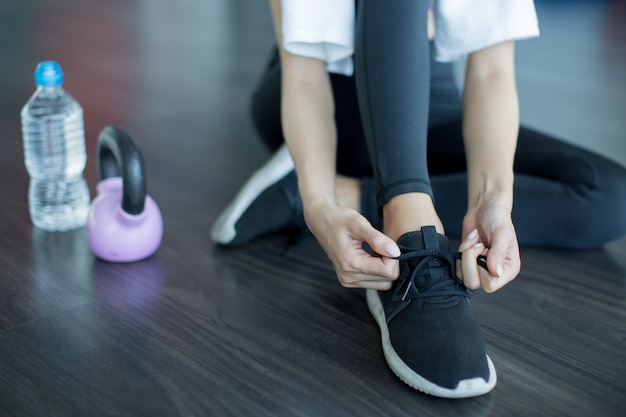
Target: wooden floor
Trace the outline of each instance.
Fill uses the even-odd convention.
[[[248,114],[248,98],[272,45],[272,31],[264,0],[80,0],[3,1],[0,13],[0,416],[595,416],[626,416],[626,237],[592,251],[576,253],[523,248],[523,269],[519,279],[493,296],[477,291],[471,299],[498,371],[499,382],[492,394],[469,400],[444,400],[425,396],[406,387],[389,370],[382,357],[378,329],[365,306],[363,291],[342,289],[318,244],[312,238],[295,245],[284,237],[272,237],[237,250],[218,250],[207,237],[212,222],[244,181],[268,156],[254,134]],[[93,194],[97,180],[94,153],[98,132],[108,124],[120,125],[132,134],[144,153],[149,191],[164,212],[165,236],[157,255],[145,261],[124,266],[95,260],[87,248],[83,230],[48,235],[31,227],[27,206],[28,177],[23,164],[19,111],[34,89],[32,74],[38,60],[57,59],[65,69],[67,90],[83,105],[90,156],[85,173]],[[537,2],[543,37],[518,46],[518,72],[523,122],[597,150],[626,165],[626,11],[623,1],[543,1]]]

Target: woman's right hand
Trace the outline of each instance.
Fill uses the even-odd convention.
[[[399,262],[396,258],[400,255],[400,250],[394,241],[372,226],[366,218],[356,211],[333,204],[327,203],[311,209],[305,209],[305,219],[309,228],[331,260],[341,285],[348,288],[358,288],[382,290],[390,289],[394,280],[399,277]],[[363,245],[365,241],[372,250],[371,254],[364,250]]]

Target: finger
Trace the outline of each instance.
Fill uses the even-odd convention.
[[[462,251],[461,265],[462,279],[465,286],[470,289],[477,289],[481,287],[481,278],[477,261],[478,256],[482,254],[485,249],[483,244],[479,242]]]
[[[393,241],[373,227],[364,217],[356,216],[348,225],[346,238],[335,252],[331,252],[331,257],[336,273],[341,285],[349,288],[362,287],[361,282],[388,282],[390,285],[383,285],[384,288],[389,288],[391,284],[399,275],[399,260],[386,256],[380,256],[376,251],[384,251],[385,245]],[[378,249],[372,249],[370,253],[363,248],[363,243],[367,242]],[[369,283],[365,286],[379,288],[381,284],[373,284]]]
[[[391,289],[392,283],[388,281],[370,281],[366,280],[364,281],[360,281],[352,283],[349,285],[343,285],[344,287],[349,288],[355,288],[370,289],[382,291],[387,291]]]
[[[464,252],[479,241],[479,235],[477,229],[473,229],[467,236],[465,240],[460,244],[458,248],[459,252]],[[457,260],[457,276],[463,281],[463,270],[461,260]]]
[[[498,290],[506,285],[510,280],[504,279],[503,275],[499,277],[491,275],[488,271],[481,268],[481,271],[479,271],[480,277],[480,287],[487,293],[492,293]]]
[[[519,272],[519,262],[515,263],[515,256],[512,257],[507,255],[504,265],[500,271],[499,276],[493,276],[487,271],[481,268],[480,274],[481,286],[485,292],[490,293],[497,291],[516,278]],[[490,253],[486,260],[489,260]],[[508,262],[509,259],[512,262]]]
[[[500,227],[493,231],[489,244],[490,248],[489,256],[487,258],[487,266],[489,271],[492,276],[498,277],[502,276],[506,259],[511,247],[515,246],[516,236],[513,229],[508,227]]]
[[[344,286],[355,287],[359,281],[385,281],[390,282],[396,279],[399,275],[399,261],[393,258],[383,257],[376,254],[371,255],[360,247],[353,250],[344,252],[342,256],[337,257],[334,262],[336,271],[340,281]]]
[[[376,253],[382,256],[389,258],[395,258],[399,257],[401,253],[399,248],[396,242],[378,230],[370,226],[364,235],[365,241],[372,249]]]
[[[515,246],[515,249],[511,249],[505,258],[503,265],[499,271],[499,276],[488,276],[488,274],[481,275],[482,285],[483,289],[487,292],[493,292],[501,288],[513,280],[518,276],[520,270],[521,264],[519,257],[519,253]],[[487,260],[489,263],[489,255]]]
[[[399,274],[399,262],[397,259],[385,257],[372,256],[366,253],[365,252],[362,256],[358,257],[352,266],[354,270],[361,272],[362,277],[359,278],[362,280],[385,280],[392,281],[398,278]]]
[[[477,229],[473,229],[467,236],[463,242],[460,245],[458,250],[461,252],[465,251],[479,241],[479,235]]]
[[[339,280],[344,287],[352,288],[359,287],[364,288],[387,289],[391,288],[392,282],[398,277],[391,274],[387,274],[383,275],[379,272],[372,273],[371,271],[359,270],[354,270],[351,266],[350,271],[343,270],[343,271],[337,273]],[[375,258],[381,263],[383,259],[391,265],[390,270],[395,271],[399,262],[396,260],[388,258]]]

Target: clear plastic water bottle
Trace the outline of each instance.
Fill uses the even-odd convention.
[[[83,175],[87,159],[85,147],[85,140],[82,107],[62,88],[63,72],[59,64],[53,61],[44,61],[37,66],[35,73],[36,91],[24,106],[21,115],[25,164],[30,177],[30,184],[28,193],[30,217],[36,227],[49,231],[65,231],[85,226],[89,209],[90,197],[88,187]]]

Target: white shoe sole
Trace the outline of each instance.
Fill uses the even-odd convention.
[[[252,175],[237,194],[233,200],[218,217],[211,230],[211,238],[216,243],[227,245],[231,243],[235,238],[237,234],[235,226],[237,222],[243,214],[260,194],[265,190],[287,175],[290,171],[294,169],[294,165],[287,147],[283,144],[269,160]]]
[[[496,384],[497,380],[495,368],[488,355],[487,359],[489,370],[489,382],[480,377],[460,381],[458,385],[455,389],[450,389],[439,386],[429,381],[418,374],[407,365],[399,356],[392,347],[383,307],[376,290],[366,290],[367,303],[370,311],[380,328],[383,350],[387,363],[394,373],[405,383],[415,389],[430,395],[446,398],[464,398],[473,397],[485,394],[492,390]]]

